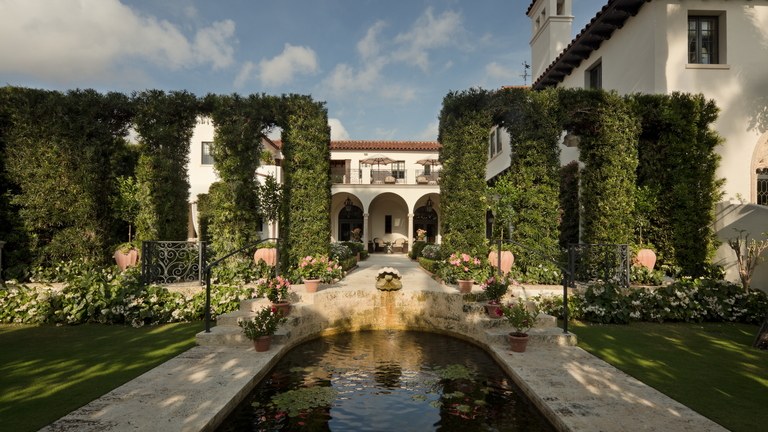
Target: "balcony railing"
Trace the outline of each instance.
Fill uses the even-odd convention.
[[[431,172],[426,173],[424,169],[397,171],[386,169],[352,169],[348,171],[331,171],[331,179],[333,184],[409,184],[434,185],[439,184],[439,171],[431,170]]]

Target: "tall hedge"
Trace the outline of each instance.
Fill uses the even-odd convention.
[[[127,174],[120,157],[125,153],[125,137],[131,114],[129,98],[121,94],[115,93],[100,94],[93,90],[75,90],[64,93],[51,91],[15,88],[5,88],[4,92],[11,102],[3,107],[10,110],[11,127],[6,130],[6,166],[8,178],[16,185],[10,202],[18,207],[18,212],[29,240],[29,247],[35,264],[48,265],[60,260],[81,259],[104,263],[109,255],[108,251],[118,240],[122,230],[111,210],[110,199],[116,188],[116,176]]]
[[[718,109],[713,101],[707,100],[701,95],[674,93],[670,95],[635,95],[631,98],[642,125],[639,150],[640,163],[637,170],[637,185],[646,189],[656,205],[646,217],[649,221],[646,236],[667,263],[679,265],[684,274],[695,276],[704,275],[714,248],[715,237],[712,228],[715,204],[722,198],[721,186],[724,180],[716,178],[716,170],[720,159],[714,150],[723,141],[712,128],[712,123],[717,119]]]
[[[277,123],[282,127],[284,188],[282,216],[280,222],[280,236],[286,243],[287,249],[283,255],[285,265],[296,266],[301,258],[308,255],[328,254],[331,234],[330,223],[331,186],[330,171],[330,131],[327,121],[327,112],[323,103],[313,101],[309,96],[297,95],[283,96]]]
[[[565,119],[565,129],[579,136],[580,161],[585,164],[581,174],[582,241],[586,243],[614,243],[627,244],[632,242],[635,223],[634,218],[636,171],[638,164],[637,145],[639,133],[639,123],[629,103],[616,93],[599,90],[561,90],[559,94]]]
[[[488,134],[493,124],[490,112],[492,93],[482,89],[471,89],[460,92],[451,92],[444,97],[439,120],[439,140],[442,146],[440,157],[442,164],[440,193],[441,197],[440,222],[442,234],[442,242],[449,251],[460,251],[480,256],[487,253],[485,234],[485,217],[488,206],[485,173],[486,167]]]
[[[579,242],[580,207],[579,198],[579,177],[580,173],[578,161],[572,161],[560,168],[560,189],[559,193],[560,209],[559,246],[566,249],[569,244],[575,244]]]
[[[528,266],[540,263],[541,255],[548,256],[554,259],[558,257],[558,232],[559,150],[558,145],[561,132],[557,93],[552,90],[533,92],[526,89],[505,89],[497,93],[495,105],[500,107],[495,121],[510,134],[511,151],[509,167],[492,188],[499,199],[494,212],[502,227],[512,224],[511,239],[521,246],[513,247],[517,264],[524,269]]]
[[[147,90],[133,96],[135,107],[134,125],[139,135],[141,153],[136,171],[141,207],[136,222],[137,240],[183,240],[187,239],[189,186],[186,169],[189,156],[189,146],[199,109],[198,100],[194,95],[185,91],[166,92],[159,90]]]

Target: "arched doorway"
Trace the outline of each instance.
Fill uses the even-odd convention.
[[[424,229],[426,232],[426,238],[427,242],[434,243],[438,232],[438,218],[437,213],[431,204],[433,202],[429,199],[425,205],[417,208],[414,212],[413,224],[414,234],[420,229]]]
[[[342,207],[338,215],[338,229],[339,241],[348,241],[352,240],[352,231],[358,227],[360,230],[360,234],[362,237],[363,223],[363,209],[353,204]]]
[[[752,202],[761,205],[768,205],[768,133],[765,133],[759,140],[753,153],[751,175]]]

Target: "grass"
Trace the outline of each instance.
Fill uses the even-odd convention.
[[[138,328],[123,326],[91,325],[67,326],[20,326],[0,325],[0,427],[0,431],[35,431],[186,350],[194,346],[194,335],[202,330],[203,324],[199,323],[181,323]]]
[[[625,372],[662,392],[732,431],[756,431],[768,424],[768,411],[764,410],[768,402],[768,352],[755,349],[750,346],[758,330],[757,326],[738,324],[714,323],[691,324],[673,323],[658,324],[650,323],[633,323],[629,325],[603,325],[575,323],[571,329],[578,337],[579,346]]]

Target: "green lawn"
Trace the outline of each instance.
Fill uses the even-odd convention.
[[[764,428],[768,421],[768,353],[750,347],[759,327],[750,325],[714,323],[692,324],[668,324],[634,323],[627,325],[604,325],[575,323],[570,330],[576,334],[581,347],[634,377],[657,389],[732,431],[752,432]]]
[[[0,325],[0,427],[0,431],[34,431],[147,371],[193,346],[195,334],[203,329],[203,324],[198,322],[135,328],[123,326],[91,325],[67,326],[20,326]]]

